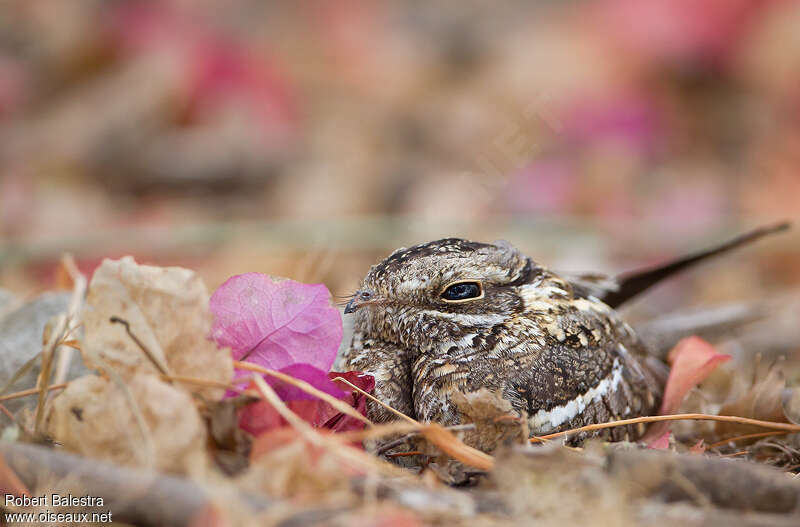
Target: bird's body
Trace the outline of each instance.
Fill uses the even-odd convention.
[[[485,388],[503,395],[518,414],[528,416],[531,433],[539,434],[598,421],[652,413],[660,399],[660,384],[641,362],[642,347],[633,331],[605,303],[591,296],[577,297],[569,282],[538,265],[507,244],[491,245],[455,239],[445,239],[399,251],[370,271],[361,290],[370,290],[372,306],[357,311],[353,343],[344,357],[344,367],[369,372],[376,377],[376,397],[398,410],[422,421],[451,425],[460,423],[460,415],[450,396],[456,391],[470,392]],[[481,298],[450,302],[439,298],[448,283],[480,282],[483,292]],[[369,407],[369,417],[379,422],[394,419],[393,414],[376,405]],[[631,430],[609,429],[616,439]]]
[[[486,387],[511,403],[514,413],[528,420],[530,434],[541,434],[614,419],[653,414],[657,411],[663,387],[665,365],[650,355],[633,330],[623,321],[613,307],[603,300],[604,295],[625,300],[624,284],[587,277],[572,279],[551,272],[507,243],[488,244],[450,238],[398,250],[370,270],[345,311],[355,314],[353,342],[342,358],[342,368],[368,372],[376,377],[375,396],[395,409],[421,421],[451,425],[460,424],[462,416],[452,397],[455,392],[469,393]],[[635,439],[643,433],[643,427],[608,428],[598,434],[610,439]],[[369,405],[368,417],[379,422],[397,418],[379,405]],[[639,273],[630,279],[641,289]],[[650,269],[647,274],[662,276]]]

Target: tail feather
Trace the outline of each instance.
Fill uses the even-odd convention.
[[[621,274],[614,281],[615,287],[606,289],[600,298],[611,307],[617,307],[643,292],[662,280],[682,271],[691,266],[715,256],[725,253],[753,242],[765,236],[787,230],[791,227],[791,222],[783,222],[775,225],[765,226],[743,234],[721,244],[655,267]]]

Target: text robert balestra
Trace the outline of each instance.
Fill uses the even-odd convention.
[[[5,494],[4,503],[6,507],[50,507],[102,507],[104,503],[103,497],[89,496],[78,496],[70,494],[60,494],[52,493],[35,496],[16,496],[12,494]]]

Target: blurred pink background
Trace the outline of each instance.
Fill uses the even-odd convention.
[[[800,1],[786,0],[630,0],[507,2],[497,5],[477,1],[416,3],[360,0],[271,2],[253,0],[136,2],[39,0],[2,3],[0,10],[0,286],[25,295],[58,286],[56,268],[60,253],[71,251],[87,273],[104,257],[132,254],[140,261],[198,268],[212,289],[231,274],[258,271],[326,284],[338,295],[353,289],[370,264],[396,247],[453,235],[483,240],[506,238],[545,264],[570,270],[619,271],[679,254],[760,224],[798,217],[800,198]],[[691,274],[661,295],[663,302],[711,302],[759,295],[798,284],[800,237],[796,232],[764,243]]]

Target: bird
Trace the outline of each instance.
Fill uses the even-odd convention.
[[[505,241],[485,243],[458,238],[447,238],[398,249],[369,270],[343,311],[355,317],[352,341],[341,357],[342,368],[367,372],[375,377],[374,397],[400,413],[424,423],[434,422],[446,426],[460,425],[464,417],[454,400],[457,395],[487,389],[508,402],[516,415],[526,419],[530,436],[572,429],[589,424],[655,414],[660,405],[668,369],[617,311],[618,307],[660,281],[692,265],[788,227],[785,223],[757,229],[714,247],[654,267],[610,277],[596,274],[576,276],[554,272]],[[641,424],[582,433],[572,438],[573,445],[595,435],[610,441],[636,440],[646,431]],[[396,420],[398,415],[380,404],[369,402],[366,416],[377,423]]]

